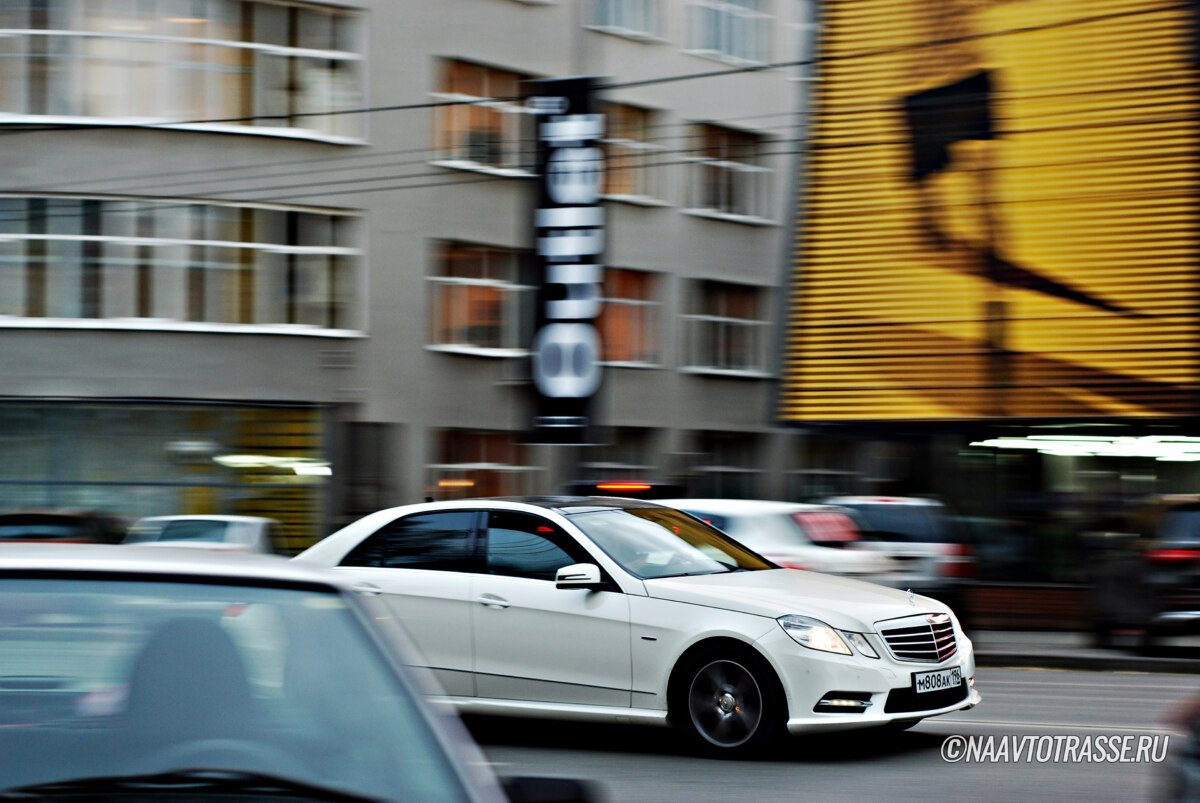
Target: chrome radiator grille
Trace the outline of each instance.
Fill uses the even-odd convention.
[[[900,661],[939,663],[954,655],[958,648],[951,618],[946,614],[923,614],[877,623],[878,633],[893,656]]]

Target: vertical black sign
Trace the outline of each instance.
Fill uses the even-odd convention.
[[[601,309],[602,255],[604,244],[604,210],[599,201],[603,183],[603,156],[599,141],[604,132],[604,118],[594,110],[595,78],[584,77],[530,82],[529,106],[534,110],[539,186],[534,216],[535,266],[539,288],[535,326],[530,349],[534,399],[530,442],[545,444],[578,445],[592,442],[593,401],[601,382],[601,347],[596,321]]]

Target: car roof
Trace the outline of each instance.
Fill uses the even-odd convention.
[[[519,509],[533,507],[565,513],[574,513],[604,509],[627,509],[664,507],[656,501],[617,497],[581,496],[560,495],[556,496],[528,496],[484,497],[437,501],[398,506],[377,512],[382,513],[397,513],[410,510],[434,511],[444,509],[459,509],[475,507],[485,507]]]
[[[661,504],[686,510],[691,508],[731,514],[814,512],[834,510],[835,506],[827,503],[816,504],[773,500],[760,500],[709,498],[702,499],[681,498],[656,500]]]
[[[0,543],[0,576],[33,573],[74,573],[93,575],[125,575],[168,576],[180,580],[212,580],[267,585],[290,584],[311,586],[315,584],[341,589],[346,588],[336,576],[311,566],[272,556],[166,547],[162,546],[146,547],[134,545],[57,543],[23,543]]]

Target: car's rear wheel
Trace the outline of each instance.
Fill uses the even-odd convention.
[[[706,650],[691,657],[681,667],[671,695],[670,706],[671,720],[697,749],[712,755],[742,757],[765,751],[782,736],[786,706],[775,676],[766,662],[748,650],[729,647]]]

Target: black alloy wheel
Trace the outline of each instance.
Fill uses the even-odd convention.
[[[727,648],[704,651],[694,656],[682,668],[670,700],[671,721],[680,728],[694,746],[711,755],[735,757],[746,757],[756,753],[765,753],[782,733],[786,715],[784,699],[773,673],[763,660],[746,650]]]

